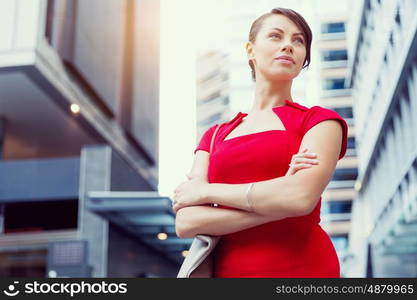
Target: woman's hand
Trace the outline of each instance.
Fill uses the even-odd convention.
[[[205,204],[208,186],[209,184],[206,180],[201,177],[192,177],[187,174],[188,180],[182,183],[174,190],[173,203],[173,210],[175,215],[179,209],[185,207],[189,206],[193,206]]]
[[[302,170],[300,169],[310,168],[314,165],[317,165],[319,162],[316,158],[317,155],[314,153],[306,153],[307,149],[306,147],[303,151],[293,155],[291,162],[290,167],[285,175],[286,176],[294,175],[297,171]]]

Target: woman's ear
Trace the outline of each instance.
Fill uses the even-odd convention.
[[[249,41],[245,43],[245,47],[247,54],[248,59],[251,60],[249,59],[254,59],[254,53],[253,44]]]

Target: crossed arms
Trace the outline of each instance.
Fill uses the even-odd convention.
[[[306,148],[316,153],[321,163],[310,168],[305,168],[290,176],[285,176],[263,181],[256,182],[251,192],[252,207],[253,211],[247,206],[246,195],[247,184],[210,184],[205,197],[206,203],[215,203],[233,208],[222,208],[209,206],[208,204],[183,207],[176,212],[176,233],[180,238],[193,237],[197,234],[218,235],[223,235],[232,233],[273,221],[280,220],[288,217],[301,216],[311,213],[324,190],[330,181],[336,166],[341,149],[342,141],[342,128],[337,120],[326,120],[315,125],[305,134],[300,145],[300,150]],[[207,180],[208,159],[209,153],[197,150],[192,169],[190,173],[190,178],[199,178]]]

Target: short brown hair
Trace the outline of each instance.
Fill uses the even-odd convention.
[[[262,26],[264,20],[270,16],[276,14],[281,14],[287,17],[295,23],[301,30],[306,40],[306,56],[305,60],[303,64],[303,68],[308,67],[310,63],[311,51],[312,36],[312,32],[308,24],[302,16],[294,10],[285,8],[274,8],[269,12],[264,14],[259,17],[252,23],[249,34],[249,41],[255,44],[256,37]],[[252,75],[252,80],[256,81],[255,69],[252,61],[249,59],[249,65],[251,69]]]

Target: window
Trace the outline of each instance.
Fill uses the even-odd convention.
[[[338,22],[336,23],[330,23],[322,24],[321,29],[321,33],[336,33],[345,32],[345,26],[344,22]]]
[[[216,113],[210,116],[199,124],[199,125],[207,127],[209,127],[215,123],[215,122],[219,122],[219,119],[220,121],[222,117],[222,113],[220,112],[218,113]]]
[[[72,200],[53,200],[45,201],[23,202],[14,202],[5,204],[4,229],[5,233],[18,232],[44,231],[51,230],[77,228],[78,216],[78,202],[77,198]]]
[[[325,79],[323,85],[323,89],[325,90],[344,89],[345,89],[345,78],[333,78],[329,79]]]
[[[211,94],[204,98],[205,99],[200,100],[202,104],[203,103],[207,103],[213,101],[213,100],[221,97],[221,92],[217,90],[218,91],[215,91]]]
[[[337,168],[334,172],[332,179],[333,180],[356,180],[358,174],[357,169],[358,168]]]
[[[339,114],[344,118],[353,118],[353,116],[352,107],[340,107],[338,108],[334,108],[333,110],[337,112]]]
[[[346,60],[348,59],[347,54],[347,50],[345,49],[341,49],[343,50],[333,50],[323,51],[322,54],[322,60],[325,61],[335,61]]]
[[[401,26],[401,20],[400,13],[400,9],[398,6],[396,13],[395,20],[398,25]]]
[[[322,202],[321,211],[322,214],[326,214],[345,213],[349,213],[351,212],[352,204],[351,200],[347,200],[349,201],[326,201]]]
[[[342,235],[340,236],[333,236],[332,235],[331,240],[337,252],[342,252],[347,249],[348,239],[347,235]]]
[[[356,148],[355,138],[353,137],[348,137],[347,149],[348,148]]]
[[[220,76],[223,75],[219,69],[216,69],[211,72],[207,74],[206,75],[201,77],[198,81],[198,83],[203,83],[210,80]]]
[[[45,37],[49,44],[52,45],[53,25],[53,17],[54,12],[55,0],[48,0],[46,6],[46,16],[45,33]]]

